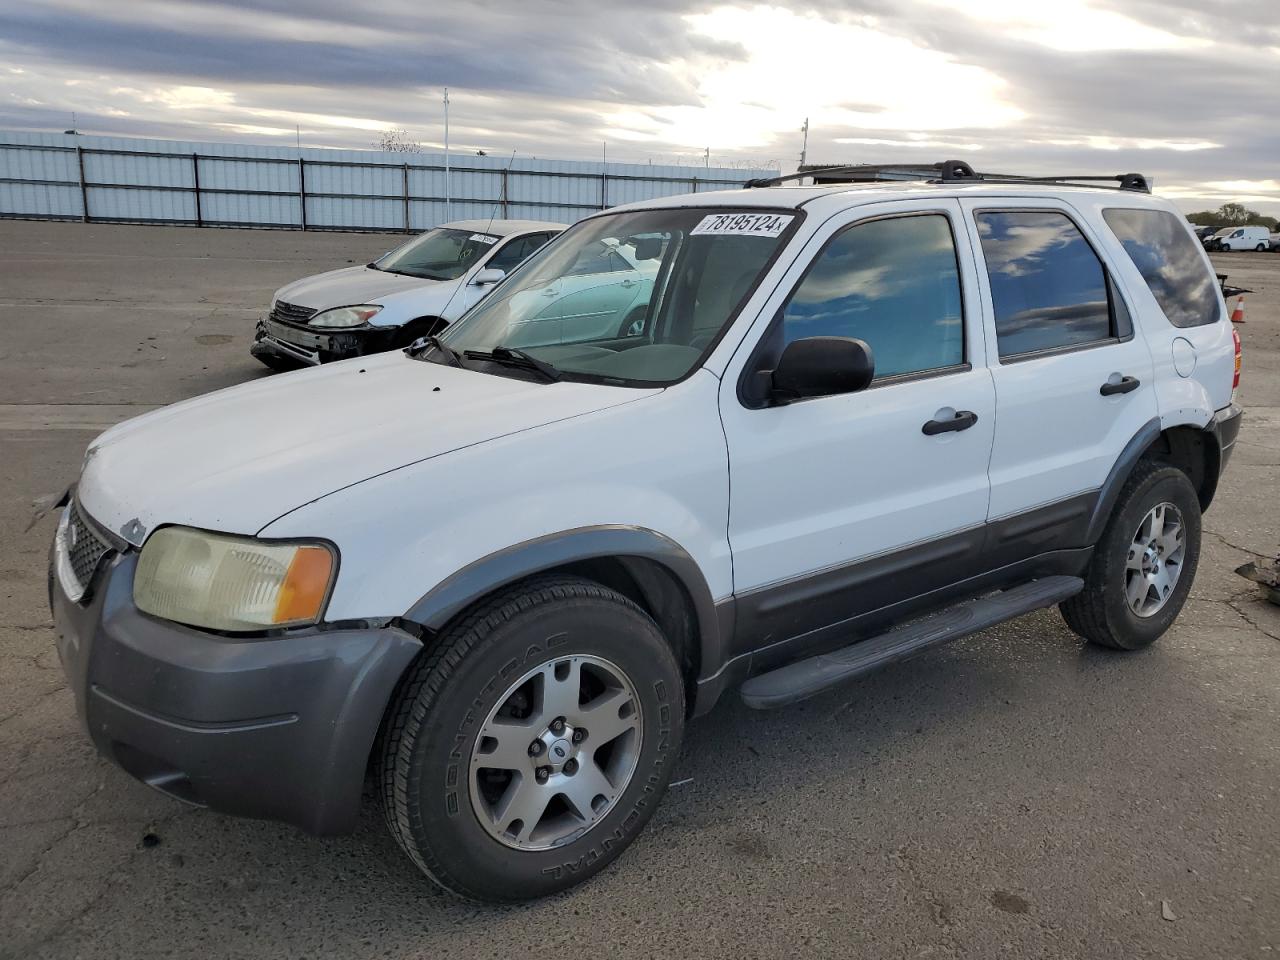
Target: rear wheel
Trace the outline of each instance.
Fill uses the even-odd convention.
[[[1143,460],[1123,488],[1085,574],[1085,590],[1059,606],[1070,629],[1090,642],[1115,649],[1134,650],[1147,646],[1164,633],[1178,615],[1190,591],[1198,563],[1201,534],[1201,515],[1197,493],[1185,473],[1175,467]]]
[[[434,882],[456,895],[482,900],[515,901],[540,897],[573,886],[601,870],[624,850],[651,816],[666,787],[679,744],[684,715],[682,679],[673,654],[654,622],[628,599],[591,581],[557,576],[529,581],[483,603],[446,631],[401,684],[384,739],[378,780],[392,836]]]
[[[1264,252],[1267,248],[1267,244],[1263,243],[1260,243],[1255,246],[1255,251],[1260,252]]]

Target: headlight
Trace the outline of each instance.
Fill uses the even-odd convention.
[[[156,529],[141,551],[134,583],[134,602],[140,610],[158,617],[198,627],[226,631],[249,631],[314,623],[321,618],[337,568],[335,550],[324,543],[274,543],[174,526]]]
[[[313,316],[307,325],[315,327],[338,328],[356,327],[364,325],[368,320],[382,310],[382,305],[356,305],[335,308],[323,311]]]

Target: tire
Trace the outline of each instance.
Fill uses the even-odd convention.
[[[1256,252],[1262,252],[1267,249],[1267,245],[1263,243],[1259,243],[1254,248]]]
[[[1176,467],[1143,459],[1124,486],[1084,575],[1085,590],[1059,606],[1070,630],[1093,644],[1119,650],[1138,650],[1151,644],[1169,628],[1184,604],[1194,580],[1201,546],[1201,513],[1197,494],[1186,474]],[[1173,526],[1164,531],[1163,554],[1137,548],[1137,541],[1147,542],[1148,516],[1163,506],[1161,521],[1181,526],[1183,547],[1177,562],[1176,578],[1162,598],[1159,593],[1174,569]],[[1143,588],[1149,567],[1154,581]],[[1143,607],[1141,615],[1134,607],[1135,602]]]
[[[666,788],[679,749],[684,719],[683,679],[672,650],[654,622],[629,599],[594,582],[572,577],[539,577],[505,590],[460,616],[406,673],[389,711],[376,774],[389,831],[416,865],[443,890],[466,899],[511,903],[546,896],[585,881],[622,853],[651,817]],[[532,826],[511,815],[546,797],[554,797]],[[630,728],[616,735],[606,725]],[[552,774],[553,753],[561,758]]]

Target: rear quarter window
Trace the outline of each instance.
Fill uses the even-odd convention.
[[[1206,265],[1200,249],[1179,216],[1164,210],[1111,208],[1103,212],[1104,219],[1145,281],[1170,323],[1183,328],[1213,323],[1219,318],[1219,304],[1215,278]]]

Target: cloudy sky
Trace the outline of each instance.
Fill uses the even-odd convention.
[[[1280,207],[1280,0],[831,0],[773,5],[694,0],[385,0],[369,5],[343,0],[216,2],[161,0],[0,0],[0,128],[62,131],[75,119],[81,132],[210,140],[293,143],[299,126],[304,145],[367,147],[388,127],[402,127],[429,147],[442,142],[440,91],[451,88],[451,142],[456,148],[573,159],[598,157],[606,141],[610,160],[694,161],[708,147],[714,162],[772,161],[793,170],[801,147],[800,124],[810,117],[809,158],[812,162],[969,159],[979,168],[1027,173],[1145,172],[1189,210],[1236,200],[1277,216]]]

